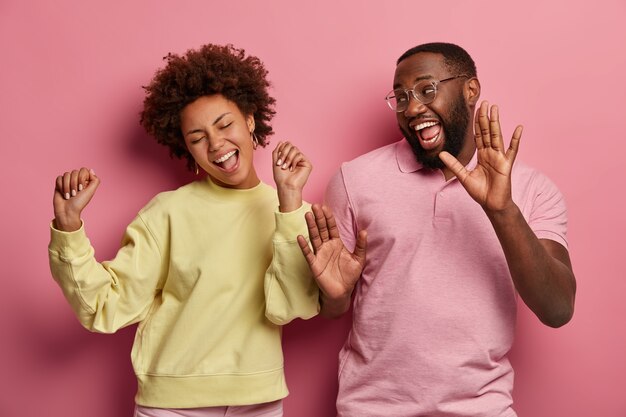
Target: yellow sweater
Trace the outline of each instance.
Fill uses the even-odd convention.
[[[227,405],[245,405],[272,401],[285,397],[288,393],[284,378],[280,325],[299,317],[307,319],[319,312],[318,291],[296,241],[297,234],[307,235],[304,217],[307,205],[291,213],[279,213],[276,190],[263,183],[249,190],[224,189],[206,180],[191,183],[176,190],[159,194],[144,208],[127,228],[120,250],[113,260],[98,263],[84,229],[68,233],[51,228],[49,256],[52,273],[83,326],[94,332],[111,333],[122,327],[139,322],[132,351],[132,361],[138,380],[137,405],[166,408],[185,408]]]

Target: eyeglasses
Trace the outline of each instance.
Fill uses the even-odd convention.
[[[438,84],[448,81],[463,77],[467,78],[467,75],[460,75],[440,80],[421,80],[414,85],[412,89],[396,89],[391,91],[385,98],[386,102],[393,111],[398,112],[404,112],[408,107],[410,100],[409,92],[410,92],[414,99],[424,104],[429,104],[435,100],[438,88]]]

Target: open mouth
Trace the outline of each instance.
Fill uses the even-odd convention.
[[[442,131],[440,123],[435,121],[428,121],[417,124],[413,127],[419,140],[422,147],[427,150],[433,149],[437,145],[440,140]]]
[[[238,162],[238,150],[232,150],[219,158],[213,161],[213,164],[217,165],[221,170],[229,171],[233,169],[237,166]]]

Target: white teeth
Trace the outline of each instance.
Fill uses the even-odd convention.
[[[235,154],[237,152],[234,150],[230,152],[229,152],[218,159],[217,159],[212,162],[217,163],[221,163],[227,160]]]
[[[437,124],[439,124],[435,122],[426,122],[419,124],[414,127],[414,130],[417,131],[424,129],[424,128],[433,126]]]
[[[423,142],[427,144],[434,143],[439,138],[439,134],[438,133],[435,137],[429,140],[424,140]]]

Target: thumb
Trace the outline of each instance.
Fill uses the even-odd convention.
[[[91,170],[90,168],[88,182],[81,192],[80,191],[77,197],[81,199],[83,207],[87,205],[93,197],[101,181],[99,177],[95,173],[92,168]]]
[[[89,185],[88,183],[87,187],[93,186],[92,185],[96,188],[99,186],[100,182],[100,180],[98,176],[96,176],[95,171],[92,169],[90,169],[89,172],[89,176],[88,181],[89,179]]]
[[[462,184],[468,176],[468,171],[456,158],[446,151],[443,151],[438,154],[440,159],[444,164],[460,181]]]
[[[309,267],[312,267],[315,262],[315,256],[311,250],[308,242],[302,235],[298,235],[297,237],[297,241],[302,252],[306,260],[309,265]]]
[[[364,264],[366,256],[367,244],[367,230],[361,230],[358,235],[357,238],[355,249],[353,254],[361,264]]]

